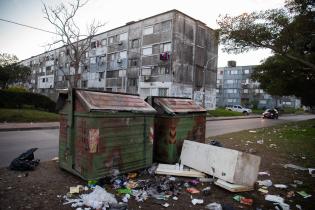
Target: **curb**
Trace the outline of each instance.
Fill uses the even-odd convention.
[[[8,128],[0,128],[0,132],[11,131],[21,131],[34,130],[38,130],[59,129],[59,126],[48,126],[46,127],[22,127],[18,128],[14,127]]]
[[[253,116],[239,117],[208,117],[207,116],[206,121],[214,121],[229,120],[233,120],[248,119],[261,118],[261,116],[258,116],[257,115]]]

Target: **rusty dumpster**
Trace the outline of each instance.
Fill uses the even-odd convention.
[[[205,141],[206,117],[206,110],[200,106],[196,104],[193,100],[188,98],[164,97],[153,96],[146,99],[147,102],[155,108],[157,112],[154,121],[154,142],[153,157],[155,161],[173,164],[179,161],[180,154],[184,140],[189,140],[204,143]]]
[[[95,91],[80,89],[75,89],[68,92],[68,97],[64,102],[60,114],[59,158],[60,167],[86,180],[99,178],[111,175],[118,172],[123,173],[147,167],[152,164],[153,138],[153,124],[154,115],[156,111],[148,104],[137,95],[112,93],[111,92]]]

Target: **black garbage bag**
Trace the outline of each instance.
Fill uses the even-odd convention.
[[[28,150],[20,155],[12,161],[9,167],[12,170],[24,171],[29,170],[34,170],[37,165],[39,164],[40,160],[38,159],[34,160],[34,152],[39,148],[32,148]]]
[[[223,144],[216,140],[211,140],[209,144],[214,146],[223,147]]]

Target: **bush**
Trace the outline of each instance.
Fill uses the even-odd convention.
[[[4,91],[15,92],[29,92],[23,87],[17,86],[14,86],[10,87]]]
[[[27,106],[37,108],[35,109],[43,110],[51,112],[55,112],[56,103],[46,96],[34,93],[26,92],[15,92],[4,90],[0,90],[0,107],[5,108],[22,108]]]

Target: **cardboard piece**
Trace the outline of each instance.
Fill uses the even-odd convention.
[[[218,179],[218,180],[214,182],[214,184],[223,188],[231,192],[239,192],[252,191],[254,188],[252,186],[248,186],[240,185],[229,183],[223,180]]]
[[[158,167],[155,172],[156,174],[167,175],[177,176],[190,177],[199,177],[197,178],[205,177],[205,174],[201,172],[185,167],[180,167],[177,163],[176,165],[164,164],[159,164]]]
[[[253,186],[256,180],[258,175],[261,158],[257,156],[247,153],[242,152],[235,150],[200,143],[192,141],[185,140],[182,147],[181,156],[181,164],[216,177],[219,179],[238,185]]]

